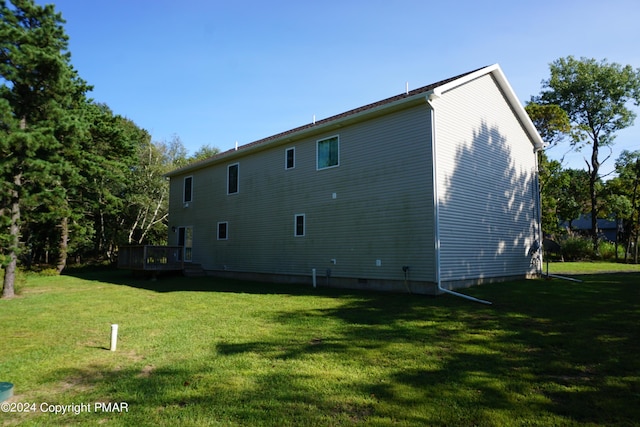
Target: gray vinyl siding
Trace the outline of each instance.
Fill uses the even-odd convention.
[[[171,178],[170,226],[193,226],[194,234],[193,261],[202,264],[205,269],[278,274],[309,275],[314,267],[321,277],[330,268],[332,277],[403,280],[402,266],[410,265],[410,280],[434,282],[435,278],[433,191],[431,164],[431,140],[430,113],[426,103],[311,137],[270,146],[263,151],[255,152]],[[340,166],[316,171],[316,140],[337,135],[340,141]],[[239,194],[226,195],[227,165],[239,162]],[[182,203],[183,177],[193,175],[193,201],[186,209]],[[295,214],[305,214],[305,237],[294,237]],[[228,221],[228,240],[216,240],[217,222]],[[285,169],[285,152],[295,146],[295,169]],[[175,244],[177,236],[170,233],[170,244]]]
[[[537,188],[535,182],[535,155],[532,143],[491,75],[484,76],[447,92],[436,103],[437,177],[438,183],[441,281],[452,281],[526,275],[530,271],[531,258],[526,254],[537,237]]]

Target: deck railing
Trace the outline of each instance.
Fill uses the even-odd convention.
[[[126,269],[152,271],[159,271],[182,270],[184,265],[182,255],[183,247],[179,246],[157,246],[146,245],[142,246],[124,246],[119,248],[118,261],[118,268]]]

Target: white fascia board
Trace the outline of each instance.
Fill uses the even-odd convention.
[[[439,97],[449,90],[490,73],[494,76],[521,122],[528,133],[531,139],[536,151],[542,150],[545,144],[523,106],[516,95],[503,72],[498,64],[494,64],[467,75],[461,78],[438,87],[434,90],[432,96]]]
[[[372,116],[379,115],[402,109],[421,102],[425,102],[431,91],[404,97],[392,102],[386,103],[325,122],[320,121],[316,124],[303,125],[300,130],[286,133],[279,137],[274,137],[261,143],[252,143],[221,153],[217,155],[166,173],[164,177],[170,177],[183,174],[188,173],[194,170],[203,168],[213,164],[225,161],[226,162],[249,153],[266,149],[266,148],[283,143],[288,143],[310,135],[331,131],[359,121],[365,120]]]
[[[499,65],[494,64],[437,87],[432,90],[404,97],[390,103],[386,103],[341,117],[324,122],[320,120],[317,124],[302,125],[298,131],[286,132],[281,136],[268,139],[261,143],[250,143],[222,153],[214,157],[200,161],[172,171],[163,176],[168,177],[180,175],[220,162],[228,161],[255,151],[259,151],[285,142],[290,142],[314,134],[335,130],[352,123],[364,120],[370,117],[405,108],[411,105],[441,96],[449,90],[490,73],[494,76],[529,135],[536,151],[540,150],[544,147],[544,143],[528,115],[507,80]]]

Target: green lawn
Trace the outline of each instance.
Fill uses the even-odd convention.
[[[0,380],[15,383],[14,403],[36,403],[36,413],[0,413],[0,423],[7,425],[93,424],[154,426],[161,425],[368,425],[493,426],[516,425],[635,425],[640,419],[640,273],[582,275],[583,283],[554,280],[535,280],[486,285],[465,290],[468,294],[494,302],[490,307],[447,295],[440,297],[345,291],[311,287],[168,277],[155,282],[131,278],[126,272],[102,271],[71,277],[28,276],[19,297],[0,301]],[[76,404],[81,414],[56,414],[40,412],[43,406]],[[127,402],[128,412],[96,412],[95,402]],[[120,338],[117,352],[109,351],[110,324],[119,323]]]
[[[549,262],[549,274],[570,274],[574,275],[581,274],[593,274],[619,272],[631,272],[640,273],[640,264],[629,264],[600,261],[596,261],[592,262]],[[543,270],[546,274],[546,262],[543,266]]]

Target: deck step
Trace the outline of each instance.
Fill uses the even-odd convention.
[[[201,264],[189,263],[185,263],[183,269],[183,275],[187,277],[204,277],[207,275],[206,274]]]

